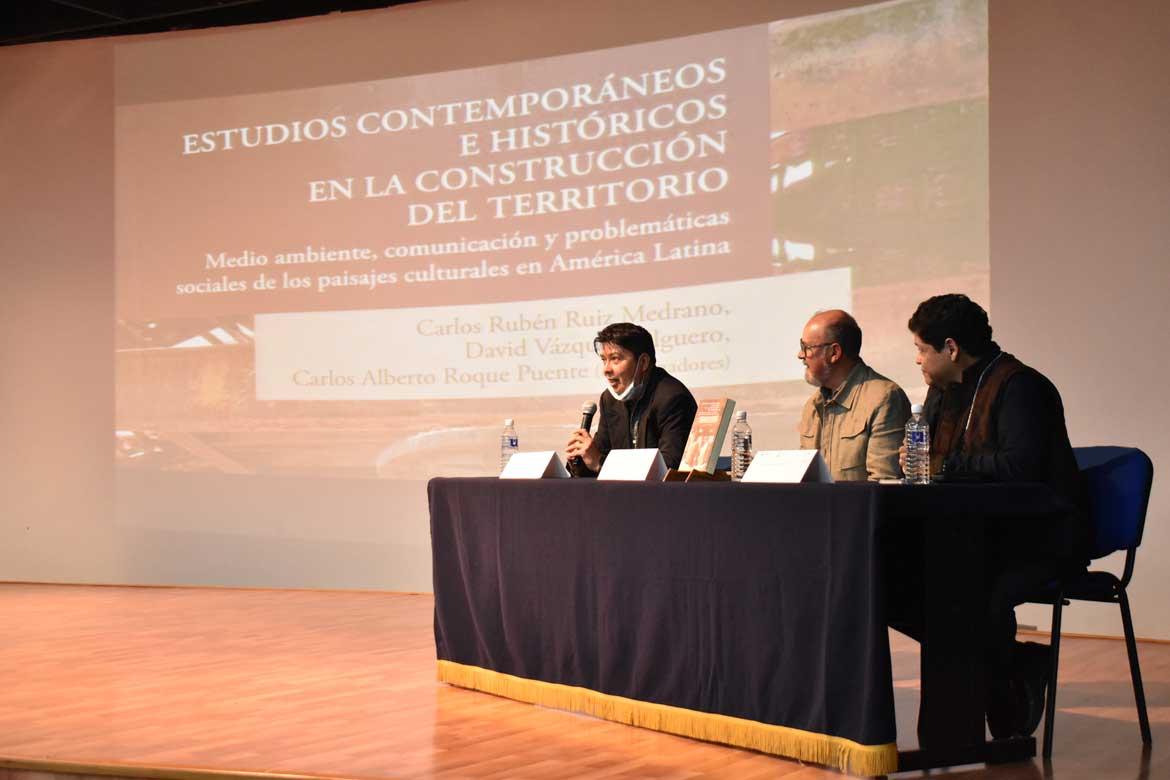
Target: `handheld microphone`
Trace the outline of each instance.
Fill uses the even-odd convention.
[[[582,404],[581,409],[582,414],[580,428],[588,432],[591,426],[593,418],[597,409],[596,402],[588,401]]]
[[[592,423],[593,418],[597,410],[597,404],[591,401],[587,401],[582,404],[581,409],[581,415],[580,428],[588,432]],[[575,456],[569,459],[569,471],[578,477],[578,471],[583,465],[580,456]]]

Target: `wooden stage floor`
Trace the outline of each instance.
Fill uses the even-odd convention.
[[[431,596],[389,593],[63,586],[0,583],[0,780],[43,777],[38,771],[182,778],[202,775],[263,773],[340,778],[744,778],[829,778],[839,773],[755,753],[661,734],[449,687],[435,681]],[[950,778],[1170,778],[1170,645],[1146,643],[1140,647],[1155,748],[1143,757],[1122,642],[1068,638],[1064,645],[1054,761],[932,772]],[[912,747],[917,697],[917,651],[914,643],[892,633],[899,731],[901,747]]]

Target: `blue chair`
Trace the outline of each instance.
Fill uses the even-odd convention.
[[[1033,601],[1052,604],[1051,665],[1046,704],[1043,758],[1051,758],[1060,639],[1062,607],[1076,600],[1118,604],[1121,613],[1142,740],[1147,744],[1152,742],[1130,609],[1126,589],[1132,577],[1137,548],[1141,543],[1153,474],[1153,463],[1141,449],[1120,447],[1100,446],[1074,448],[1075,457],[1086,484],[1091,522],[1094,531],[1093,548],[1090,557],[1094,560],[1118,551],[1126,551],[1123,573],[1120,578],[1108,571],[1087,571],[1052,583]]]

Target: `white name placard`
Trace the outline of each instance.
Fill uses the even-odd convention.
[[[554,478],[570,478],[569,474],[556,451],[537,451],[533,452],[518,452],[513,454],[500,475],[500,479],[531,479]]]
[[[667,470],[659,450],[655,448],[646,449],[619,449],[611,450],[606,459],[598,476],[598,480],[651,481],[662,481]]]
[[[832,483],[833,481],[827,465],[818,450],[777,450],[757,452],[743,477],[742,482],[787,483]]]

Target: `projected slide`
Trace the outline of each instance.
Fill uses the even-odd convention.
[[[917,300],[946,288],[988,298],[986,0],[912,0],[614,49],[440,73],[268,93],[117,105],[115,116],[118,356],[115,453],[125,468],[404,478],[493,474],[501,418],[516,417],[523,449],[559,449],[582,401],[596,398],[603,385],[591,339],[609,321],[638,321],[654,333],[660,363],[701,395],[728,394],[752,412],[757,441],[766,448],[794,447],[796,413],[809,391],[794,347],[805,319],[820,308],[850,308],[865,328],[865,359],[892,378],[918,383],[904,325]]]

